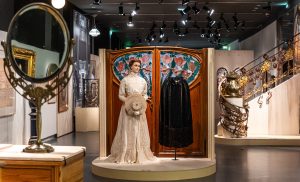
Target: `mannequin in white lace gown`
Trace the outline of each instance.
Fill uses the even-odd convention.
[[[118,121],[118,125],[115,137],[112,144],[111,150],[111,154],[108,158],[110,161],[118,163],[143,163],[148,161],[152,161],[156,160],[156,158],[151,151],[150,146],[150,140],[147,122],[146,114],[144,113],[138,116],[130,116],[126,113],[124,105],[127,96],[134,94],[141,94],[147,101],[147,84],[145,80],[141,77],[138,74],[140,70],[140,66],[141,62],[138,60],[133,60],[128,64],[131,69],[130,74],[122,79],[120,84],[119,93],[119,98],[123,103],[120,113]]]

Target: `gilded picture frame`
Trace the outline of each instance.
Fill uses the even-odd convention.
[[[26,49],[13,46],[13,55],[17,64],[21,70],[29,76],[31,77],[35,77],[35,73],[36,59],[36,54],[34,51]]]

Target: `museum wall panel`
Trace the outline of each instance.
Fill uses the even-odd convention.
[[[252,36],[244,40],[239,43],[239,49],[242,50],[253,50],[254,52],[254,58],[256,58],[263,55],[265,53],[275,47],[276,47],[277,43],[277,21],[274,21],[274,22],[267,26],[263,29]],[[270,54],[274,53],[275,52],[271,52]]]

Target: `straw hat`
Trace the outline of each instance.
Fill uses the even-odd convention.
[[[146,111],[147,104],[144,97],[142,95],[138,94],[139,95],[134,95],[128,96],[125,102],[125,109],[127,114],[131,116],[138,116],[142,114]]]

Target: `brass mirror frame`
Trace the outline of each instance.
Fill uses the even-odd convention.
[[[9,26],[6,40],[7,48],[7,53],[6,57],[7,57],[11,60],[15,60],[14,55],[13,47],[15,47],[11,45],[12,35],[12,33],[15,28],[16,21],[18,20],[18,17],[27,12],[33,9],[37,9],[42,10],[51,14],[60,26],[62,30],[65,39],[64,54],[62,55],[61,64],[57,67],[62,68],[63,68],[67,62],[68,56],[71,50],[71,47],[68,42],[70,39],[70,35],[67,24],[62,16],[56,9],[49,5],[44,3],[32,3],[27,5],[22,8],[16,13],[11,21]],[[51,75],[47,76],[43,78],[37,78],[31,77],[26,74],[21,70],[19,68],[16,62],[17,61],[12,61],[12,65],[17,73],[26,80],[31,82],[38,83],[42,83],[50,80],[57,76],[62,70],[63,69],[58,69]]]
[[[54,74],[50,76],[45,79],[38,79],[34,80],[34,78],[29,79],[25,79],[23,75],[20,75],[20,77],[15,77],[15,72],[19,74],[21,72],[18,67],[16,68],[15,60],[12,55],[12,49],[11,45],[4,42],[0,42],[4,48],[5,55],[4,62],[4,70],[7,78],[10,83],[15,90],[26,99],[30,101],[35,104],[37,113],[36,118],[36,122],[37,140],[23,150],[24,152],[35,153],[42,153],[53,152],[54,148],[48,144],[44,144],[41,140],[41,131],[42,127],[41,108],[42,104],[43,104],[54,97],[66,87],[71,77],[71,75],[74,69],[73,65],[73,61],[70,56],[70,51],[75,41],[69,39],[69,31],[67,25],[61,15],[55,9],[48,5],[44,3],[33,3],[24,7],[15,15],[10,24],[10,28],[8,34],[9,35],[11,34],[12,25],[14,24],[15,19],[18,15],[18,13],[22,12],[26,8],[30,9],[37,8],[42,9],[46,11],[54,11],[58,14],[57,19],[64,23],[60,24],[62,29],[67,36],[68,39],[64,41],[68,42],[66,51],[65,53],[66,55],[61,66]],[[7,42],[10,42],[10,36],[7,37]],[[52,79],[50,78],[55,78],[50,82],[46,82]],[[58,74],[63,75],[58,78]],[[20,89],[24,91],[21,93]],[[30,81],[33,79],[32,84]],[[40,83],[43,81],[45,83]]]

